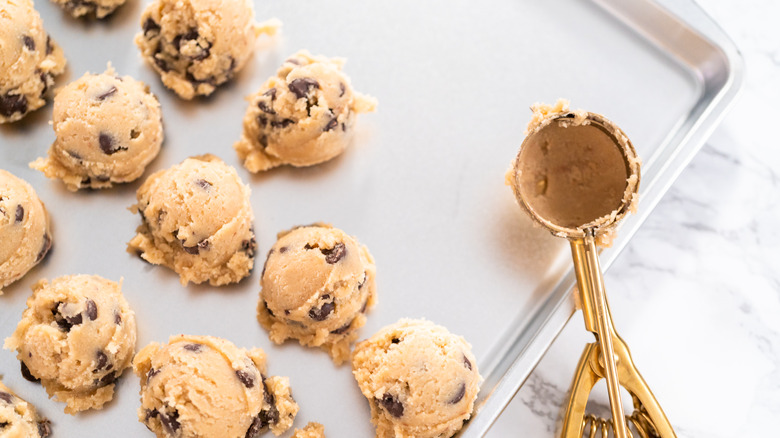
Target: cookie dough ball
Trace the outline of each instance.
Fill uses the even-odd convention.
[[[48,213],[44,206],[31,186],[23,180],[4,170],[0,169],[0,296],[3,288],[18,280],[43,259],[50,249],[52,244],[52,237]]]
[[[34,406],[20,398],[0,381],[0,436],[10,438],[43,438],[49,436],[51,432],[50,421],[40,416]]]
[[[137,204],[131,208],[137,210],[143,221],[135,236],[128,244],[128,252],[139,254],[145,261],[166,266],[178,273],[182,284],[208,282],[214,286],[237,282],[249,274],[254,265],[255,241],[253,227],[253,214],[249,199],[250,188],[242,183],[236,171],[215,156],[208,154],[189,158],[169,169],[153,173],[137,191]]]
[[[266,377],[266,357],[261,349],[244,350],[223,339],[207,336],[189,336],[181,335],[171,337],[166,345],[153,343],[140,350],[133,362],[135,372],[141,379],[141,406],[138,411],[138,419],[159,437],[240,438],[254,438],[268,428],[278,436],[291,427],[299,406],[292,400],[288,377]]]
[[[242,137],[234,146],[245,167],[254,173],[285,164],[301,167],[314,165],[331,159],[342,153],[350,141],[357,114],[373,111],[376,106],[376,99],[356,92],[351,87],[349,79],[341,70],[345,60],[311,55],[306,51],[300,51],[285,61],[275,76],[268,79],[258,92],[248,97],[250,103],[243,121],[244,128]]]
[[[324,429],[324,425],[314,422],[310,422],[302,429],[295,429],[294,433],[290,438],[325,438]]]
[[[51,0],[56,4],[63,8],[68,13],[77,18],[88,15],[101,19],[113,13],[118,8],[124,4],[126,0]]]
[[[53,123],[56,139],[49,150],[47,158],[40,158],[31,164],[32,168],[42,171],[47,177],[61,179],[69,190],[75,191],[80,188],[107,188],[117,183],[131,182],[141,176],[147,166],[157,155],[163,140],[162,120],[159,102],[146,85],[128,76],[119,77],[109,65],[108,70],[101,74],[86,74],[59,91],[54,100]]]
[[[136,333],[135,316],[121,292],[121,284],[94,275],[72,275],[56,278],[50,283],[43,279],[33,286],[33,294],[27,301],[27,307],[14,333],[5,342],[5,348],[18,351],[17,357],[35,378],[40,379],[50,396],[66,403],[65,412],[70,414],[89,409],[99,409],[113,398],[115,382],[130,364],[135,349]]]
[[[42,21],[31,0],[5,0],[0,3],[0,124],[20,120],[29,112],[39,108],[45,104],[47,92],[54,83],[54,77],[62,73],[66,63],[62,50],[44,31]]]
[[[259,25],[255,23],[252,3],[248,0],[156,0],[148,6],[141,16],[142,32],[136,36],[135,41],[145,58],[159,73],[165,86],[171,89],[182,98],[189,100],[196,96],[209,96],[217,87],[231,79],[235,73],[241,70],[252,55],[257,37],[261,34],[274,35],[280,25],[278,20],[273,19]]]
[[[366,323],[365,311],[374,305],[376,299],[375,266],[373,259],[367,248],[342,231],[324,224],[300,227],[280,233],[277,241],[268,254],[261,281],[262,288],[258,305],[258,320],[268,330],[272,341],[280,343],[289,338],[297,339],[302,345],[320,347],[327,351],[338,365],[349,358],[351,342],[357,338],[357,330]]]
[[[377,437],[420,438],[450,437],[460,429],[464,421],[470,418],[481,380],[469,344],[461,337],[452,334],[445,328],[424,320],[403,319],[384,328],[369,339],[358,344],[355,348],[352,360],[353,373],[363,394],[369,402]]]

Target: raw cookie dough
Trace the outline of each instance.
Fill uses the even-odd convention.
[[[290,438],[325,438],[324,429],[324,425],[314,422],[310,422],[302,429],[295,429],[294,433]]]
[[[59,91],[54,100],[53,123],[56,139],[49,150],[47,158],[40,158],[29,165],[33,168],[42,171],[47,177],[62,179],[68,189],[74,191],[80,188],[107,188],[116,183],[130,182],[141,176],[147,166],[158,154],[163,138],[161,114],[159,102],[146,85],[129,76],[119,77],[110,65],[103,74],[86,74]]]
[[[57,4],[74,17],[79,17],[89,15],[101,19],[113,13],[118,8],[124,4],[126,0],[51,0]]]
[[[39,108],[45,104],[47,92],[54,83],[54,77],[62,73],[66,63],[62,50],[44,31],[42,21],[31,0],[3,0],[0,4],[0,124],[20,120],[29,112]]]
[[[272,341],[280,343],[289,338],[297,339],[302,345],[320,347],[327,351],[338,365],[350,357],[350,345],[357,337],[357,330],[366,323],[365,311],[374,305],[376,300],[375,269],[374,260],[367,248],[342,231],[325,224],[314,224],[279,233],[277,241],[268,254],[261,281],[262,288],[258,305],[258,320],[268,330]]]
[[[300,167],[313,165],[329,160],[342,153],[351,139],[357,114],[374,111],[376,106],[376,99],[353,91],[349,78],[341,71],[344,59],[313,56],[304,50],[295,54],[285,61],[274,76],[268,79],[257,92],[247,98],[250,102],[243,122],[244,128],[242,137],[234,146],[245,167],[254,174],[284,164]]]
[[[25,275],[28,271],[45,257],[52,245],[52,237],[48,213],[44,206],[31,186],[23,180],[4,170],[0,169],[0,295],[2,295],[2,289]]]
[[[209,336],[179,336],[171,336],[167,345],[152,343],[139,351],[133,362],[135,372],[141,379],[141,406],[138,411],[138,419],[159,437],[204,438],[255,438],[268,427],[277,436],[291,427],[299,406],[292,398],[288,377],[266,377],[266,359],[264,351],[257,348],[247,351],[223,339]]]
[[[130,208],[140,214],[143,222],[137,229],[137,234],[128,244],[128,252],[138,254],[149,263],[165,265],[178,273],[182,284],[208,282],[214,286],[237,282],[249,274],[254,265],[255,242],[252,210],[249,200],[250,188],[242,183],[234,168],[227,165],[216,156],[207,154],[186,159],[181,163],[170,168],[153,173],[137,191],[138,203]]]
[[[560,98],[555,105],[535,104],[531,107],[534,115],[526,130],[526,137],[506,177],[506,183],[511,186],[519,203],[535,219],[559,237],[585,237],[585,230],[594,230],[599,246],[610,246],[615,234],[613,225],[629,212],[636,210],[640,163],[629,140],[619,128],[603,116],[581,110],[570,110],[568,101]]]
[[[445,328],[424,320],[402,319],[396,323],[384,328],[367,340],[356,345],[352,359],[353,373],[363,394],[369,402],[377,437],[419,438],[450,437],[460,429],[464,421],[470,418],[481,380],[470,346],[463,338],[452,334]]]
[[[158,71],[165,86],[171,89],[182,98],[189,100],[196,96],[209,96],[219,85],[226,82],[242,69],[253,52],[257,37],[261,34],[274,35],[281,23],[274,19],[259,24],[255,24],[252,3],[248,0],[156,0],[148,6],[141,16],[142,33],[137,34],[135,41],[147,61]]]
[[[49,436],[51,432],[50,421],[40,416],[34,406],[19,397],[0,381],[0,435],[4,438],[43,438]]]
[[[115,382],[130,364],[135,349],[136,333],[135,316],[121,292],[121,285],[96,275],[70,275],[54,279],[51,283],[42,280],[33,285],[33,294],[27,301],[27,308],[13,335],[5,340],[5,348],[18,351],[17,357],[33,378],[40,379],[49,395],[66,404],[65,412],[70,414],[89,409],[99,409],[113,398]]]

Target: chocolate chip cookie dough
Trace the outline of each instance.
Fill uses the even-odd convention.
[[[63,8],[68,13],[77,18],[88,15],[101,19],[113,13],[118,8],[124,4],[126,0],[51,0],[56,4]]]
[[[52,237],[48,212],[31,186],[23,180],[4,170],[0,169],[0,296],[3,288],[18,280],[45,257],[52,245]]]
[[[45,32],[42,21],[31,0],[2,0],[0,4],[0,124],[20,120],[29,112],[39,108],[46,103],[47,92],[55,82],[53,78],[64,71],[66,62],[62,50]]]
[[[172,268],[179,276],[182,284],[207,282],[215,286],[238,282],[249,274],[254,264],[255,243],[252,209],[249,200],[250,188],[242,183],[236,171],[217,157],[209,154],[189,158],[169,169],[159,171],[151,175],[137,191],[138,203],[130,208],[140,214],[143,222],[137,229],[137,234],[128,244],[128,252],[138,254],[146,261]]]
[[[324,425],[314,422],[310,422],[302,429],[298,429],[296,428],[291,438],[325,438],[324,429]]]
[[[298,408],[291,395],[288,377],[266,377],[266,357],[261,349],[244,350],[223,339],[207,336],[190,336],[180,335],[171,337],[166,345],[153,343],[140,350],[133,362],[135,372],[141,379],[141,406],[138,411],[138,419],[159,437],[254,438],[269,428],[277,436],[291,427]]]
[[[7,387],[0,380],[0,436],[7,438],[43,438],[49,436],[51,432],[50,422],[46,419],[40,416],[34,406],[22,399]]]
[[[22,363],[23,372],[41,381],[49,396],[66,403],[65,412],[70,414],[89,409],[99,409],[113,398],[115,382],[130,364],[135,349],[136,331],[135,316],[121,292],[121,284],[94,275],[72,275],[56,278],[50,283],[43,279],[33,286],[33,294],[27,301],[27,308],[13,335],[5,340],[5,349],[17,350],[17,357]]]
[[[301,345],[320,347],[327,351],[338,365],[350,357],[350,345],[357,337],[357,330],[365,324],[366,318],[364,313],[375,304],[376,293],[374,260],[367,248],[342,231],[325,224],[314,224],[279,233],[277,241],[268,254],[261,281],[262,288],[258,305],[258,321],[268,330],[272,342],[281,343],[289,338],[297,339]]]
[[[344,59],[313,56],[304,50],[295,54],[285,61],[276,74],[265,82],[258,92],[248,97],[250,103],[243,121],[244,128],[242,137],[234,146],[245,167],[254,173],[287,164],[299,167],[314,165],[329,160],[342,153],[351,139],[357,114],[374,111],[376,99],[353,91],[349,78],[341,71]]]
[[[183,99],[209,95],[220,85],[226,82],[242,69],[253,53],[257,37],[262,34],[274,35],[281,23],[274,19],[259,24],[255,24],[252,3],[248,0],[156,0],[148,6],[141,16],[142,32],[136,36],[135,41],[145,58],[161,76],[163,83]]]
[[[81,188],[107,188],[115,184],[133,181],[142,175],[146,167],[157,155],[163,140],[162,120],[159,102],[146,85],[129,76],[119,77],[110,65],[103,74],[86,74],[59,91],[54,100],[53,123],[56,139],[49,150],[47,158],[40,158],[29,165],[33,168],[42,171],[47,177],[61,179],[69,190],[74,191]]]
[[[450,437],[460,429],[464,421],[470,418],[481,380],[470,346],[463,338],[452,334],[445,328],[424,320],[402,319],[396,323],[384,328],[367,340],[356,345],[352,359],[353,373],[364,396],[368,399],[377,437],[420,438]]]

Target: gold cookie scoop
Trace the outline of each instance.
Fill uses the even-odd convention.
[[[628,347],[615,331],[606,297],[596,244],[608,246],[614,236],[616,223],[635,208],[640,177],[640,164],[633,146],[624,133],[610,121],[600,115],[583,111],[569,111],[567,102],[559,101],[555,107],[540,105],[533,106],[534,116],[507,180],[514,190],[517,200],[532,218],[557,236],[567,238],[571,246],[579,294],[586,329],[595,334],[597,342],[586,345],[571,386],[562,434],[562,438],[594,437],[611,435],[620,438],[635,437],[628,423],[642,437],[672,438],[676,436],[656,399],[634,365]],[[588,397],[596,381],[606,378],[612,419],[608,420],[585,414]],[[620,385],[627,389],[633,399],[635,410],[631,416],[625,416],[620,398]]]

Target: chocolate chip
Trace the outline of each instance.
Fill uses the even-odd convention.
[[[4,429],[9,426],[10,423],[8,422],[0,422],[0,431]]]
[[[362,288],[365,284],[367,280],[367,272],[364,271],[364,274],[362,279],[358,285],[358,290],[362,289]]]
[[[5,403],[10,404],[13,402],[13,396],[9,393],[2,391],[0,391],[0,400],[3,400]]]
[[[193,247],[184,246],[184,242],[182,242],[182,249],[187,253],[193,255],[197,255],[199,254],[199,250],[198,246],[191,246]]]
[[[178,411],[174,410],[172,414],[168,414],[160,412],[159,414],[159,418],[164,428],[168,434],[172,436],[176,436],[178,431],[181,427],[181,425],[178,421],[179,416]]]
[[[403,416],[404,408],[403,404],[392,395],[388,393],[385,393],[382,399],[378,399],[379,404],[394,417],[399,418]]]
[[[242,384],[248,388],[250,388],[254,387],[255,381],[255,380],[252,374],[248,372],[240,370],[236,370],[235,372],[238,378],[242,383]]]
[[[199,352],[203,349],[201,344],[190,343],[184,345],[183,348],[188,351],[195,352]]]
[[[272,312],[268,306],[266,301],[263,300],[262,303],[265,309],[271,317],[275,317],[274,313]]]
[[[344,83],[340,83],[340,93],[339,97],[341,97],[345,94],[346,88]]]
[[[342,132],[343,131],[345,132],[346,131],[346,127],[345,123],[341,123]]]
[[[21,367],[21,373],[24,378],[29,381],[35,383],[39,383],[40,381],[41,380],[33,375],[24,361],[20,361]]]
[[[326,256],[326,262],[329,264],[334,264],[338,262],[345,257],[347,252],[346,247],[344,243],[338,243],[331,249],[321,249],[322,254]]]
[[[197,245],[198,248],[204,250],[208,250],[210,247],[210,243],[208,239],[208,238],[201,240]]]
[[[47,419],[38,422],[37,426],[38,432],[41,438],[43,438],[48,437],[51,433],[51,422]]]
[[[246,433],[245,438],[254,438],[258,437],[263,429],[269,425],[266,423],[264,424],[259,413],[253,420],[248,429]]]
[[[29,36],[25,35],[22,37],[24,46],[31,52],[35,50],[35,43],[33,38]]]
[[[161,29],[158,23],[154,21],[151,17],[148,17],[142,26],[144,35],[146,35],[149,33],[153,32],[158,33]]]
[[[288,247],[284,246],[279,249],[280,254],[281,253],[283,253],[287,251]]]
[[[117,311],[115,311],[114,316],[114,321],[116,325],[120,325],[122,321],[121,314]]]
[[[330,119],[330,120],[327,124],[323,129],[323,133],[331,130],[337,127],[338,125],[338,121],[336,117],[334,117]]]
[[[146,377],[147,381],[153,377],[161,372],[161,370],[152,368],[149,370]]]
[[[36,258],[36,263],[40,261],[47,254],[50,249],[52,245],[51,243],[51,239],[48,233],[46,233],[43,237],[43,243],[41,249],[38,254]]]
[[[400,343],[402,341],[398,338],[392,338],[391,341],[391,343],[396,344]]]
[[[117,92],[117,90],[116,86],[112,85],[108,90],[96,97],[98,101],[102,101],[111,96]]]
[[[275,115],[276,111],[267,103],[263,101],[259,101],[258,104],[258,108],[264,112],[268,114]]]
[[[360,311],[361,313],[365,313],[367,308],[368,302],[368,300],[366,300],[363,304]]]
[[[117,379],[116,372],[110,372],[101,378],[93,380],[93,387],[99,388],[107,386],[116,382]]]
[[[39,77],[42,83],[43,87],[40,93],[41,98],[43,98],[46,94],[48,90],[50,85],[53,83],[53,79],[50,73],[46,72],[40,72]]]
[[[336,334],[342,334],[346,332],[351,326],[352,325],[352,321],[350,321],[343,326],[335,330],[331,331],[331,333]]]
[[[293,119],[286,118],[280,121],[271,121],[270,123],[272,127],[277,128],[285,128],[290,125],[294,123],[295,123]]]
[[[110,177],[106,175],[99,175],[94,177],[96,181],[101,182],[106,182],[110,180]]]
[[[199,36],[197,29],[191,29],[186,33],[178,36],[174,38],[174,42],[180,50],[182,44],[182,40],[184,41],[197,40]]]
[[[462,400],[465,394],[466,388],[465,382],[461,382],[461,383],[458,390],[452,397],[448,402],[450,404],[455,404]]]
[[[196,185],[197,185],[203,189],[204,190],[209,190],[212,186],[213,185],[209,182],[203,179],[198,179],[194,181]]]
[[[26,113],[28,109],[28,103],[27,98],[23,95],[9,93],[4,95],[0,96],[0,116],[9,117],[17,113]]]
[[[256,248],[256,241],[253,233],[251,238],[247,240],[243,240],[241,246],[242,251],[246,253],[250,258],[254,257]]]
[[[15,220],[16,223],[20,223],[23,221],[24,217],[24,210],[23,206],[20,204],[16,207]]]
[[[68,333],[74,325],[78,325],[83,322],[83,318],[81,312],[73,316],[64,316],[62,313],[62,308],[65,304],[61,302],[57,302],[52,310],[52,312],[55,321],[60,329]]]
[[[470,370],[472,370],[472,364],[468,358],[464,355],[463,360],[464,358],[464,363],[465,367],[466,367]]]
[[[168,72],[172,69],[171,68],[167,61],[163,59],[156,54],[154,55],[154,59],[155,65],[159,68],[164,72]]]
[[[89,319],[93,321],[97,319],[98,313],[97,306],[96,308],[96,303],[91,299],[87,299],[85,304],[85,308],[86,314]]]
[[[318,82],[311,78],[295,78],[288,86],[289,90],[295,94],[298,99],[305,97],[309,92],[313,88],[320,88]]]
[[[73,151],[67,150],[66,153],[76,160],[81,160],[82,158],[78,153]]]
[[[260,126],[266,126],[268,123],[268,118],[262,115],[259,115],[256,120],[257,120],[257,124]]]
[[[108,359],[107,355],[103,352],[98,350],[97,355],[97,364],[94,370],[93,369],[93,373],[96,373],[103,369],[108,363]]]
[[[107,133],[101,132],[99,135],[99,146],[103,153],[107,155],[111,155],[121,150],[126,150],[127,148],[122,147],[116,144],[114,137]]]
[[[41,249],[38,254],[36,258],[36,263],[40,261],[48,252],[51,248],[52,244],[51,239],[48,233],[46,233],[43,237],[43,243]]]
[[[53,45],[50,36],[47,35],[46,48],[46,54],[48,55],[52,53],[53,51]]]
[[[271,98],[271,100],[275,100],[276,94],[277,91],[275,87],[273,88],[271,88],[264,93],[263,92],[263,96],[270,96]]]
[[[308,314],[310,318],[316,321],[323,321],[333,312],[335,308],[335,304],[332,302],[327,302],[322,304],[320,308],[311,308]],[[330,295],[324,295],[322,299],[328,299]]]

